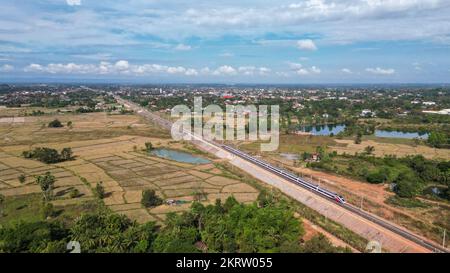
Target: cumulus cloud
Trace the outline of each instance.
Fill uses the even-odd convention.
[[[384,68],[377,67],[375,68],[366,68],[366,71],[373,74],[380,75],[391,75],[395,73],[395,70],[391,68],[384,69]]]
[[[247,76],[260,75],[262,76],[267,75],[268,75],[271,71],[272,70],[266,67],[245,66],[242,66],[238,68],[239,73],[240,73]]]
[[[219,76],[224,75],[228,76],[235,75],[237,74],[237,70],[234,68],[230,66],[227,65],[221,66],[211,73],[214,75]]]
[[[81,4],[81,0],[66,0],[66,3],[70,6],[80,6]]]
[[[301,40],[297,41],[297,46],[300,50],[313,51],[317,50],[317,47],[314,42],[310,39],[304,39],[306,40]]]
[[[295,63],[289,62],[288,64],[291,70],[292,70],[297,74],[302,76],[306,75],[315,74],[319,74],[321,73],[321,69],[315,66],[311,66],[310,68],[305,67],[301,64],[299,63]]]
[[[125,74],[138,76],[158,73],[179,74],[189,76],[195,76],[199,74],[194,68],[187,68],[180,66],[168,66],[157,64],[145,64],[139,65],[131,64],[125,60],[120,60],[115,63],[105,62],[101,62],[97,65],[93,64],[77,64],[73,63],[63,64],[56,64],[52,63],[45,66],[38,64],[31,64],[24,68],[24,72],[35,72],[57,74],[97,74],[104,75]]]
[[[348,74],[352,74],[353,73],[350,69],[346,68],[342,68],[341,71],[343,73]]]
[[[192,49],[192,47],[188,45],[180,44],[178,44],[174,49],[178,51],[188,51]]]
[[[136,76],[155,74],[159,73],[160,74],[194,76],[202,75],[223,76],[231,76],[240,75],[247,76],[258,75],[262,76],[267,75],[271,72],[271,69],[266,67],[246,66],[241,66],[237,68],[228,65],[224,65],[214,69],[210,69],[209,67],[205,67],[199,70],[193,68],[181,66],[169,66],[157,64],[142,64],[138,65],[134,64],[130,64],[127,60],[120,60],[114,63],[112,63],[103,61],[98,64],[81,64],[69,63],[65,64],[59,63],[52,63],[47,65],[35,64],[31,64],[24,68],[25,72],[60,74],[83,74],[116,75],[118,74]]]
[[[6,65],[0,66],[0,72],[10,72],[14,70],[14,66],[13,66],[9,64],[4,64]]]

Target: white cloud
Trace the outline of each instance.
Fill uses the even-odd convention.
[[[352,74],[353,73],[350,69],[346,68],[342,68],[341,71],[343,73],[348,74]]]
[[[224,75],[230,76],[232,75],[236,75],[237,73],[236,69],[230,66],[226,65],[225,65],[218,68],[214,71],[213,70],[212,74],[217,76]]]
[[[321,72],[321,70],[315,66],[312,66],[310,70],[312,73],[316,74],[320,74]]]
[[[10,72],[14,70],[14,66],[13,66],[9,64],[4,64],[6,65],[0,66],[0,72]]]
[[[366,71],[373,74],[380,75],[391,75],[395,73],[395,70],[391,68],[384,69],[379,67],[375,67],[377,68],[366,68]]]
[[[300,50],[313,51],[317,50],[317,47],[313,41],[309,39],[304,39],[306,40],[301,40],[297,41],[297,46]]]
[[[315,74],[319,74],[321,73],[321,69],[315,66],[313,66],[309,68],[303,66],[303,65],[299,63],[295,63],[289,62],[288,64],[291,70],[292,70],[297,74],[302,76],[306,75]]]
[[[306,69],[302,68],[298,70],[295,72],[299,75],[308,75],[311,73]]]
[[[258,75],[263,76],[268,75],[271,71],[271,69],[266,67],[244,66],[237,68],[228,65],[224,65],[212,70],[208,67],[205,67],[199,70],[192,68],[181,66],[169,66],[157,64],[139,64],[141,65],[131,64],[125,60],[121,60],[113,63],[103,61],[98,64],[81,64],[69,63],[65,64],[59,63],[52,63],[47,65],[35,64],[31,64],[24,68],[24,72],[35,73],[66,74],[81,74],[104,75],[122,75],[141,76],[154,74],[158,74],[194,76],[202,75],[223,76],[232,76],[240,74],[246,76]]]
[[[188,45],[180,44],[178,44],[174,49],[178,51],[188,51],[192,49],[192,47]]]
[[[80,6],[81,4],[81,0],[66,0],[66,3],[70,6]]]

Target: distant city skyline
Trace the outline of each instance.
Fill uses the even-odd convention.
[[[443,0],[344,0],[340,1],[314,0],[271,1],[267,0],[215,1],[198,0],[194,1],[171,0],[157,1],[131,0],[127,1],[55,0],[28,1],[22,0],[3,0],[0,12],[0,82],[77,82],[178,83],[275,83],[298,84],[393,83],[450,83],[450,2]]]

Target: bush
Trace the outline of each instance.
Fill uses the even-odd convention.
[[[144,190],[142,195],[141,204],[145,207],[153,207],[161,205],[163,202],[163,200],[159,197],[156,194],[154,190]]]
[[[423,186],[420,181],[415,175],[408,172],[402,172],[395,181],[396,185],[396,186],[394,190],[399,197],[406,198],[412,198],[416,196],[422,192]]]
[[[384,173],[380,171],[370,172],[366,177],[366,180],[370,183],[376,184],[383,183],[387,180],[387,175]]]
[[[79,197],[80,193],[78,189],[75,188],[71,190],[70,193],[70,198],[75,198]]]
[[[21,184],[25,183],[26,179],[26,176],[23,174],[21,174],[18,178],[20,183],[23,183]]]
[[[56,119],[52,121],[48,124],[48,127],[53,128],[59,128],[63,127],[63,124],[57,119]]]
[[[104,188],[102,184],[102,182],[100,182],[96,184],[95,190],[95,194],[99,199],[103,199],[105,196],[105,192]]]
[[[55,214],[54,206],[51,203],[45,202],[41,209],[41,213],[44,220],[45,219],[53,217]]]
[[[153,150],[154,148],[151,142],[146,142],[145,144],[146,148],[146,152],[147,150],[149,152]]]

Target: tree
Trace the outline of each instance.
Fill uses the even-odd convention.
[[[66,161],[74,159],[73,158],[73,153],[71,148],[63,148],[61,152],[60,160],[62,161]]]
[[[359,131],[357,135],[354,143],[357,144],[361,144],[362,140],[362,135]]]
[[[53,128],[59,128],[63,127],[63,124],[57,119],[56,119],[52,121],[48,124],[48,127]]]
[[[39,176],[36,178],[36,182],[40,187],[42,191],[45,202],[51,200],[53,193],[54,184],[56,180],[56,178],[49,172],[45,172],[47,173],[43,176]]]
[[[151,142],[147,142],[145,143],[146,149],[146,151],[149,152],[153,150],[154,148]]]
[[[68,121],[67,124],[68,127],[71,128],[73,127],[73,122],[72,121]]]
[[[416,177],[414,173],[408,172],[401,172],[395,181],[396,185],[394,190],[399,197],[408,198],[412,198],[416,196],[422,192],[423,186],[421,182],[417,176]]]
[[[445,144],[447,144],[447,138],[446,134],[441,132],[435,131],[434,131],[430,133],[430,134],[427,141],[430,145],[437,148]]]
[[[95,190],[95,194],[99,199],[103,199],[105,196],[105,190],[102,184],[104,183],[100,182],[96,184]]]
[[[144,190],[142,194],[141,204],[145,207],[147,208],[149,207],[153,207],[161,205],[163,202],[163,200],[159,197],[156,194],[154,190]]]
[[[378,170],[370,173],[366,176],[366,180],[370,183],[376,184],[380,183],[384,183],[387,179],[388,178],[386,173],[385,173],[380,170]]]
[[[23,184],[23,182],[24,184],[26,180],[26,176],[24,174],[20,174],[22,175],[19,175],[18,180],[19,178],[19,182]]]

